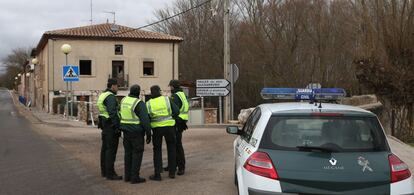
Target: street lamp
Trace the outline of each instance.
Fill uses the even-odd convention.
[[[37,65],[39,62],[37,58],[33,58],[35,59],[32,59],[32,63],[33,65]]]
[[[18,77],[21,77],[23,75],[20,73],[19,72]]]
[[[61,51],[65,54],[67,55],[68,54],[72,51],[72,49],[70,45],[68,44],[63,44],[61,47]]]
[[[26,73],[26,77],[30,77],[30,73]]]
[[[16,91],[18,91],[18,83],[17,85],[18,81],[18,77],[16,75],[15,79],[15,83],[14,81],[15,86],[14,86]]]
[[[68,65],[68,55],[72,50],[71,46],[68,44],[64,44],[61,46],[61,50],[65,55],[65,65]],[[66,107],[68,111],[68,113],[67,114],[69,113],[69,99],[68,95],[69,89],[69,84],[70,83],[66,82],[66,94],[65,92],[66,100]],[[72,101],[71,106],[71,116],[73,113],[73,102],[72,93],[71,96]],[[69,119],[68,115],[67,116],[68,121]]]

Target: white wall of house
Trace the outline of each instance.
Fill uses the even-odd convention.
[[[129,86],[136,84],[141,85],[142,93],[149,94],[151,85],[160,85],[163,91],[169,91],[168,84],[171,79],[177,79],[179,74],[178,71],[178,43],[146,42],[124,41],[88,40],[81,40],[49,39],[43,50],[39,52],[38,56],[40,63],[43,67],[39,76],[42,93],[47,96],[45,108],[51,111],[52,101],[54,97],[53,91],[66,91],[66,85],[62,78],[62,67],[65,63],[65,56],[61,51],[61,46],[66,43],[72,45],[72,51],[68,56],[68,64],[79,65],[79,60],[91,60],[91,75],[80,75],[80,81],[72,84],[76,94],[83,93],[90,91],[99,91],[105,89],[108,77],[112,74],[112,61],[124,61],[124,71],[125,79],[129,79]],[[154,61],[154,75],[150,76],[143,75],[143,61]],[[115,55],[115,45],[123,45],[123,55]],[[38,105],[42,105],[42,94],[39,94],[37,99]],[[120,92],[126,94],[128,92]]]

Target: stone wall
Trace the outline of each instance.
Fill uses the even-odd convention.
[[[97,123],[99,114],[99,111],[96,105],[97,101],[97,100],[99,96],[102,92],[98,91],[93,91],[91,96],[90,97],[90,101],[92,104],[88,105],[91,107],[89,107],[92,113],[92,115],[94,118],[95,123]]]
[[[205,118],[205,123],[208,124],[217,124],[217,108],[205,108],[204,114]]]
[[[371,104],[378,103],[378,100],[376,96],[374,95],[362,95],[360,96],[354,96],[341,99],[340,103],[346,105],[358,106]]]
[[[244,124],[247,120],[248,118],[255,108],[249,108],[247,109],[243,109],[241,110],[239,116],[238,114],[238,118],[239,124]]]
[[[78,113],[77,118],[79,121],[87,122],[88,118],[88,106],[86,102],[84,101],[80,101],[77,105],[78,109]]]

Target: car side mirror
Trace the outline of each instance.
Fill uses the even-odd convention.
[[[227,133],[230,134],[240,135],[241,130],[240,130],[238,126],[228,126],[226,129]]]

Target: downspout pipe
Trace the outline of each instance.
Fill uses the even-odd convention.
[[[175,44],[174,42],[172,46],[173,46],[172,50],[173,48],[172,53],[172,79],[175,79]]]

